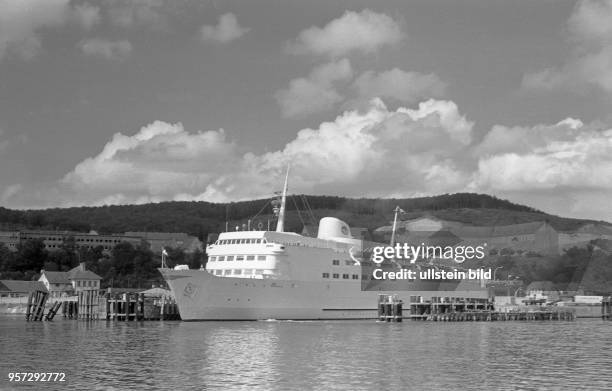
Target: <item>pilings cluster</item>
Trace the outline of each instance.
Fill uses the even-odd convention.
[[[612,297],[610,296],[606,296],[608,297],[603,297],[601,311],[602,319],[607,320],[612,320]]]
[[[380,321],[391,322],[402,322],[403,316],[403,301],[399,299],[398,295],[379,294],[378,303],[378,318]]]
[[[420,296],[410,296],[410,318],[413,320],[420,320],[449,322],[456,321],[532,321],[555,320],[566,320],[570,321],[575,320],[575,312],[570,310],[550,307],[525,307],[510,311],[495,311],[492,302],[487,299],[477,298],[433,297],[429,300],[425,300]]]
[[[100,320],[127,321],[156,320],[180,320],[178,308],[174,298],[168,296],[148,297],[142,293],[126,292],[112,292],[109,288],[107,292],[96,290],[85,290],[77,292],[75,297],[62,298],[54,301],[45,316],[45,308],[49,294],[44,291],[34,291],[29,294],[25,320],[30,321],[52,320],[60,310],[64,318],[89,321]]]
[[[26,321],[40,321],[43,319],[45,307],[48,297],[48,292],[38,290],[30,292],[28,298],[28,302],[26,312]]]

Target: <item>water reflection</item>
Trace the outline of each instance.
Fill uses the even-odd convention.
[[[406,322],[401,324],[379,324],[371,321],[357,322],[211,322],[193,323],[171,322],[121,323],[66,321],[27,323],[20,317],[10,318],[0,318],[0,353],[9,359],[1,362],[3,380],[0,389],[11,389],[5,378],[8,371],[43,371],[66,372],[69,383],[64,387],[52,384],[37,384],[35,388],[58,389],[233,389],[266,390],[307,389],[427,389],[432,390],[465,389],[609,389],[612,379],[608,369],[611,363],[612,323],[599,321],[555,322],[477,322],[451,323]]]

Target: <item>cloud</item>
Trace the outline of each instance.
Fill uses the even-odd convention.
[[[223,130],[191,133],[184,130],[182,124],[170,124],[157,121],[141,129],[134,136],[126,136],[120,133],[115,134],[99,154],[81,162],[61,180],[62,189],[76,192],[82,197],[96,203],[106,203],[112,199],[127,202],[148,202],[153,200],[170,199],[183,192],[196,192],[214,179],[214,175],[218,175],[235,168],[231,160],[237,157],[233,143],[227,141]]]
[[[239,38],[249,31],[250,29],[241,27],[238,23],[236,16],[232,13],[227,13],[219,17],[219,20],[216,26],[206,25],[202,26],[200,31],[202,40],[207,42],[222,43],[227,43]]]
[[[483,190],[522,191],[562,188],[585,189],[591,188],[612,190],[612,178],[609,174],[612,170],[612,129],[604,130],[589,128],[571,118],[551,126],[540,125],[532,128],[517,127],[511,129],[497,126],[489,133],[478,147],[482,156],[479,160],[475,187]]]
[[[143,26],[158,30],[164,30],[168,28],[168,22],[163,11],[165,4],[164,0],[109,0],[107,3],[107,12],[110,21],[113,25],[124,28],[129,28]]]
[[[28,136],[24,133],[22,133],[13,137],[6,137],[6,134],[3,129],[0,128],[0,154],[1,154],[10,148],[20,145],[26,144],[29,140]]]
[[[313,69],[308,77],[304,78],[298,78],[291,80],[289,87],[276,92],[275,97],[282,110],[283,116],[288,117],[296,117],[317,112],[325,111],[333,109],[336,104],[344,100],[344,98],[337,90],[334,86],[335,82],[346,80],[352,78],[353,72],[349,59],[343,59],[318,66]]]
[[[358,95],[365,98],[370,99],[374,97],[387,98],[391,98],[404,103],[412,104],[424,98],[438,98],[445,95],[447,86],[436,74],[424,74],[417,72],[407,72],[397,68],[390,70],[378,73],[371,71],[364,72],[353,82],[353,87],[358,91]]]
[[[612,187],[612,129],[597,123],[585,124],[578,119],[568,118],[553,124],[510,127],[496,124],[480,141],[474,138],[474,123],[465,117],[453,101],[432,99],[419,103],[417,107],[390,109],[381,100],[375,97],[364,110],[348,110],[335,118],[312,128],[302,129],[284,146],[269,152],[245,152],[221,130],[189,131],[181,125],[155,121],[131,135],[116,133],[97,154],[80,162],[58,182],[35,186],[22,184],[4,192],[4,202],[11,206],[57,206],[155,202],[169,200],[232,201],[267,197],[281,185],[284,170],[290,161],[292,166],[290,189],[292,193],[341,195],[357,197],[408,197],[467,191],[492,194],[560,215],[612,220],[608,205]]]
[[[2,0],[0,4],[0,61],[9,53],[13,53],[24,59],[30,59],[37,55],[42,46],[41,42],[40,31],[45,28],[54,28],[70,23],[75,23],[85,28],[90,28],[99,21],[98,8],[84,4],[78,5],[71,5],[69,0],[33,0],[29,1],[13,0]]]
[[[467,189],[499,195],[545,210],[564,215],[587,217],[597,219],[612,219],[612,214],[604,200],[612,194],[612,178],[609,174],[612,170],[612,129],[593,125],[585,125],[579,120],[569,118],[553,125],[538,125],[531,127],[507,127],[496,125],[473,150],[478,164]]]
[[[388,45],[394,45],[400,42],[405,36],[399,23],[388,15],[374,12],[364,8],[361,12],[347,11],[340,17],[331,21],[322,28],[313,26],[300,32],[296,41],[289,44],[288,48],[292,52],[300,54],[328,55],[334,57],[344,56],[352,52],[373,53],[382,47]]]
[[[269,196],[272,190],[278,187],[287,163],[292,162],[291,191],[298,192],[351,195],[355,196],[396,194],[409,195],[424,192],[436,193],[451,188],[459,190],[468,178],[456,156],[471,140],[472,123],[459,113],[456,105],[449,101],[426,101],[414,109],[401,108],[391,111],[378,99],[374,99],[366,111],[347,111],[332,121],[299,131],[294,139],[278,150],[259,154],[251,152],[243,153],[221,130],[189,132],[180,124],[171,124],[158,121],[144,127],[132,136],[116,133],[98,154],[80,162],[58,182],[34,188],[23,186],[7,195],[7,203],[44,206],[46,202],[56,203],[63,199],[63,205],[100,205],[108,203],[138,203],[167,200],[192,200],[225,201]]]
[[[571,39],[574,44],[572,57],[560,67],[552,67],[524,75],[521,86],[525,89],[542,90],[551,90],[561,88],[569,88],[574,89],[586,86],[596,87],[608,93],[612,93],[612,0],[582,0],[577,3],[568,21],[568,27]]]
[[[117,60],[125,59],[132,51],[132,46],[130,42],[126,40],[114,41],[110,41],[105,39],[96,38],[83,41],[79,45],[80,50],[85,54],[88,55]]]
[[[83,28],[87,30],[92,28],[99,23],[101,19],[99,7],[94,6],[84,3],[73,6],[70,13],[70,17]]]

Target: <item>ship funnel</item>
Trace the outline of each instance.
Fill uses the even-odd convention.
[[[320,220],[317,238],[322,239],[329,240],[342,241],[342,239],[352,239],[349,226],[341,220],[333,217],[325,217]]]

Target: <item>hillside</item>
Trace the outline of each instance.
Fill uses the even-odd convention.
[[[128,231],[161,231],[184,232],[204,239],[207,234],[222,231],[227,220],[230,227],[247,223],[248,219],[254,219],[251,226],[267,227],[268,220],[273,220],[272,208],[268,199],[227,203],[189,202],[167,202],[138,205],[118,205],[114,206],[59,208],[40,210],[12,210],[0,207],[0,227],[4,229],[19,228],[40,228],[58,230],[88,231],[95,230],[101,233],[118,233]],[[397,204],[406,212],[404,219],[428,215],[443,219],[475,225],[502,225],[538,221],[547,221],[558,231],[573,230],[594,221],[564,218],[547,214],[529,207],[516,204],[487,195],[466,193],[407,199],[357,199],[327,196],[293,196],[288,199],[287,230],[301,231],[303,223],[312,223],[305,212],[305,202],[311,207],[315,220],[325,216],[333,216],[343,219],[352,226],[366,227],[371,230],[389,223],[393,216],[393,210]]]

